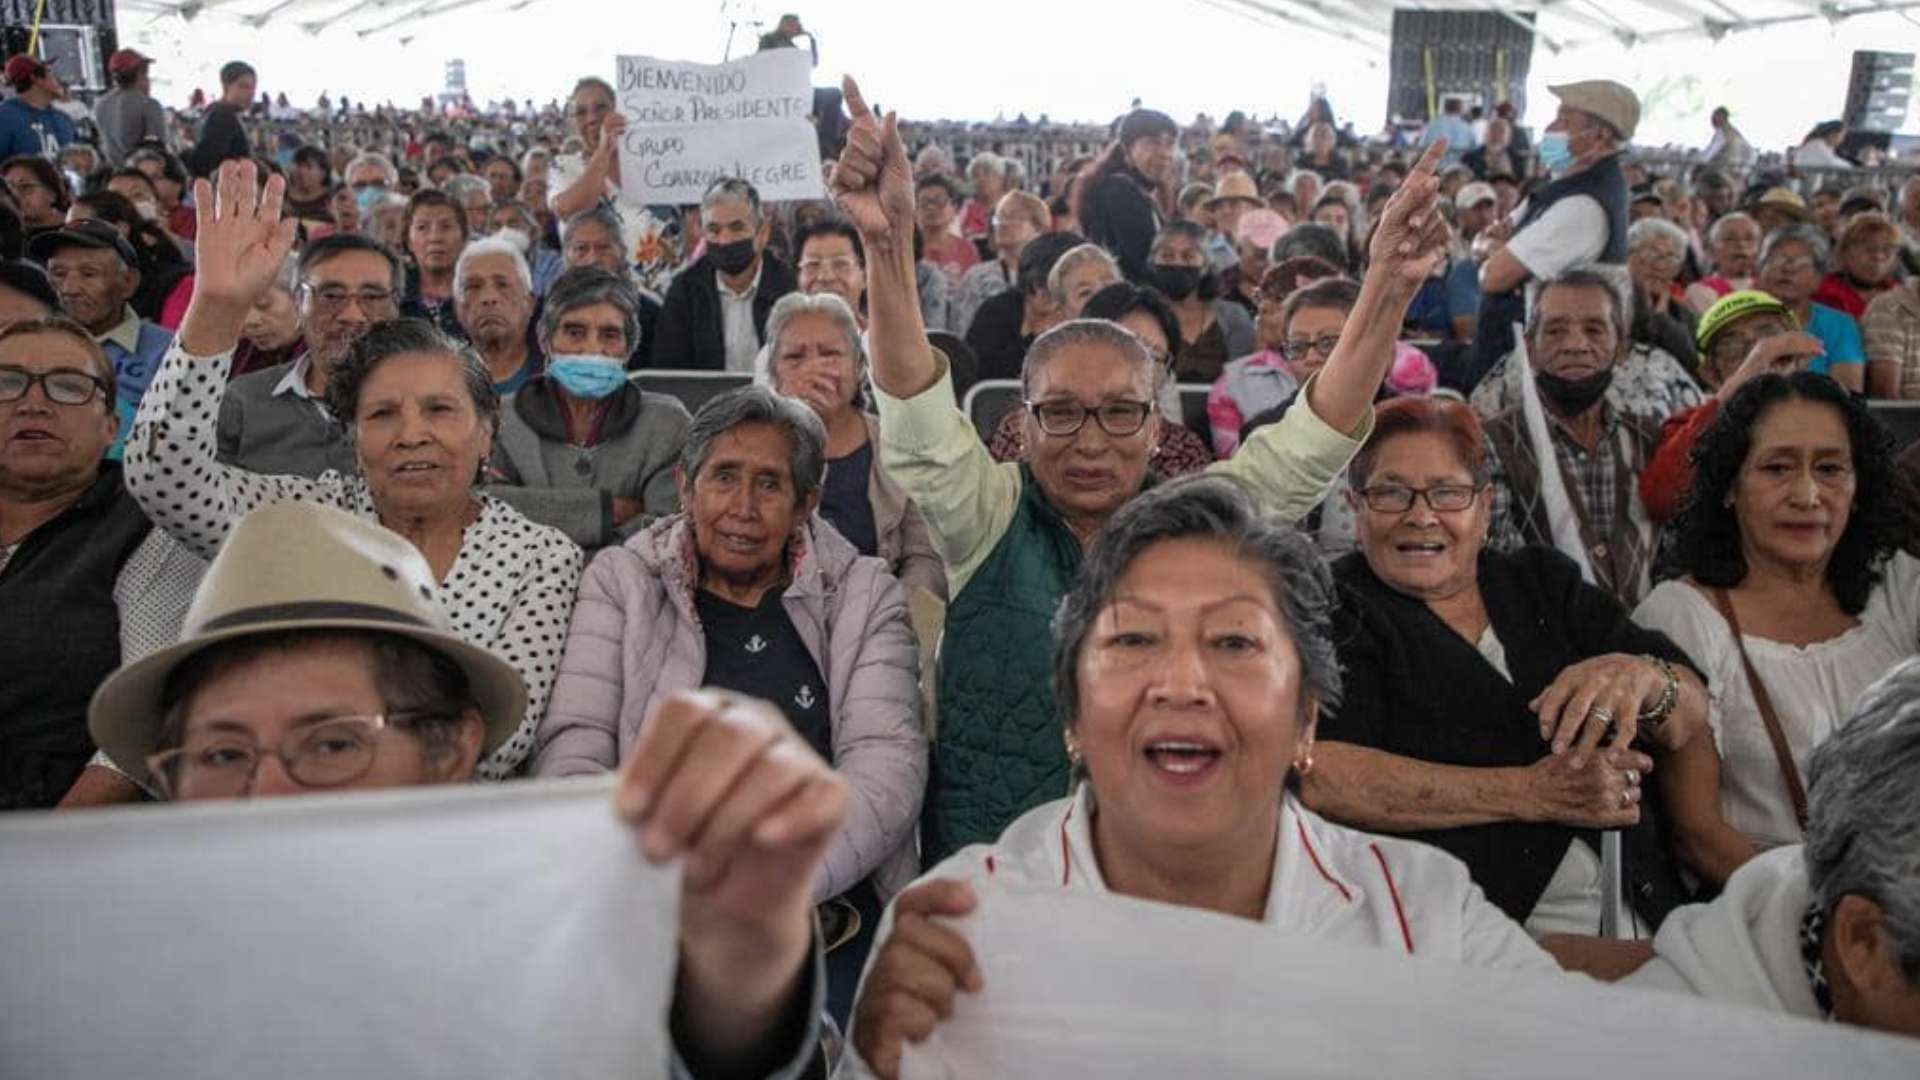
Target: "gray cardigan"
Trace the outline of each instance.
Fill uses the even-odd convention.
[[[598,443],[590,448],[568,442],[559,390],[549,378],[537,376],[504,401],[488,469],[490,485],[487,490],[534,521],[556,527],[588,551],[623,541],[656,520],[679,511],[674,472],[692,419],[682,403],[670,396],[644,392],[630,383],[615,394]],[[639,500],[644,512],[621,525],[614,524],[613,498]]]
[[[278,394],[274,391],[300,359],[243,375],[228,382],[219,405],[216,439],[216,460],[260,475],[287,475],[315,479],[330,469],[349,477],[359,473],[357,457],[343,427],[334,421],[321,403],[292,391]]]

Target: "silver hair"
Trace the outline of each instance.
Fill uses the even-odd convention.
[[[1755,267],[1763,267],[1782,244],[1793,242],[1803,243],[1814,260],[1816,270],[1824,272],[1831,254],[1831,244],[1826,234],[1817,226],[1806,223],[1795,223],[1778,229],[1766,235],[1762,241]]]
[[[1159,543],[1194,538],[1213,540],[1230,547],[1238,557],[1261,564],[1288,633],[1300,659],[1302,721],[1310,705],[1333,706],[1341,699],[1342,679],[1331,627],[1336,593],[1330,570],[1311,542],[1299,532],[1262,514],[1240,481],[1217,475],[1199,475],[1170,482],[1138,495],[1119,509],[1100,531],[1070,591],[1058,606],[1052,622],[1054,691],[1059,710],[1069,729],[1077,723],[1080,698],[1078,659],[1101,612],[1112,602],[1120,580],[1134,560]]]
[[[1741,211],[1734,211],[1719,217],[1709,226],[1707,234],[1707,241],[1710,247],[1718,244],[1724,227],[1730,223],[1743,221],[1754,225],[1758,230],[1758,222],[1750,215]]]
[[[1605,291],[1610,301],[1610,314],[1619,348],[1623,350],[1629,345],[1632,313],[1631,279],[1623,265],[1585,264],[1565,271],[1559,275],[1541,282],[1529,306],[1524,330],[1530,346],[1536,341],[1545,297],[1549,290],[1556,287],[1596,287]]]
[[[555,279],[545,295],[538,331],[542,347],[551,353],[551,345],[563,317],[570,312],[585,307],[608,304],[620,310],[627,349],[631,352],[640,345],[639,300],[635,288],[627,278],[596,266],[583,266],[568,270]]]
[[[349,178],[356,169],[365,166],[374,166],[380,168],[384,176],[386,187],[391,188],[398,184],[398,171],[392,159],[386,155],[378,152],[368,151],[356,155],[348,164],[343,173],[343,179]]]
[[[1030,395],[1034,377],[1059,350],[1070,347],[1103,347],[1115,350],[1126,360],[1143,371],[1150,390],[1157,387],[1159,370],[1146,346],[1139,336],[1111,321],[1103,319],[1083,318],[1063,323],[1047,331],[1034,341],[1024,358],[1021,375],[1022,396]]]
[[[601,204],[575,214],[564,221],[561,231],[561,239],[563,247],[570,241],[575,230],[582,225],[596,224],[606,229],[624,250],[624,221],[618,212],[610,206]]]
[[[1804,852],[1810,896],[1826,912],[1845,895],[1859,895],[1874,901],[1881,909],[1882,926],[1910,986],[1920,987],[1920,786],[1913,782],[1920,773],[1920,658],[1908,658],[1872,685],[1859,699],[1850,718],[1813,752],[1807,770],[1809,807]]]
[[[691,489],[718,436],[746,423],[770,424],[787,436],[790,448],[790,468],[796,504],[804,503],[824,480],[826,433],[824,424],[811,408],[794,399],[784,397],[763,386],[750,385],[712,397],[694,415],[687,431],[680,462],[685,484]]]
[[[1684,257],[1689,243],[1686,233],[1670,221],[1659,217],[1648,217],[1633,223],[1628,229],[1627,242],[1629,251],[1637,250],[1651,240],[1663,239],[1674,245],[1677,251]]]
[[[703,217],[713,206],[725,201],[737,201],[745,203],[748,211],[748,221],[751,228],[756,230],[762,225],[762,209],[760,196],[756,188],[746,180],[736,177],[722,177],[712,182],[705,191],[700,202]]]
[[[977,171],[983,170],[998,178],[1004,179],[1007,174],[1007,160],[994,153],[984,151],[970,158],[967,168],[967,173],[970,178]]]
[[[788,325],[795,318],[809,313],[829,316],[844,336],[850,353],[854,360],[856,381],[864,384],[868,363],[857,320],[852,310],[841,297],[831,293],[806,294],[796,291],[785,295],[774,304],[767,318],[764,344],[756,357],[755,382],[773,387],[772,371],[775,352]]]
[[[281,263],[272,282],[272,287],[282,290],[292,297],[302,280],[299,255],[291,253]]]
[[[1057,304],[1064,304],[1067,299],[1065,291],[1065,279],[1068,273],[1081,264],[1091,261],[1099,261],[1109,267],[1118,278],[1121,274],[1118,264],[1111,254],[1098,244],[1089,242],[1070,249],[1061,255],[1048,274],[1047,281],[1048,292]]]
[[[467,173],[461,173],[449,178],[440,185],[442,191],[458,202],[471,194],[478,193],[486,195],[491,202],[491,186],[484,178]]]
[[[508,256],[524,288],[531,294],[532,290],[532,276],[525,257],[511,242],[499,237],[487,236],[468,243],[457,259],[454,270],[453,293],[456,298],[463,294],[470,262],[478,258],[497,255]]]

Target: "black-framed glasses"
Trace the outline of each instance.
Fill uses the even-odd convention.
[[[1155,405],[1150,402],[1128,401],[1112,401],[1090,409],[1075,401],[1025,402],[1025,406],[1046,435],[1060,437],[1073,436],[1081,430],[1090,416],[1095,417],[1100,428],[1110,436],[1123,437],[1139,433]]]
[[[1323,358],[1330,358],[1339,341],[1339,334],[1327,334],[1313,339],[1300,339],[1288,340],[1281,345],[1279,351],[1287,360],[1297,362],[1306,358],[1310,352],[1318,351]]]
[[[1422,498],[1434,512],[1451,512],[1465,510],[1472,505],[1483,485],[1467,485],[1449,484],[1418,488],[1400,484],[1380,484],[1362,488],[1357,492],[1370,510],[1382,513],[1403,513],[1411,509],[1416,498]]]
[[[147,759],[149,775],[162,794],[171,799],[238,797],[249,789],[265,757],[277,757],[289,777],[303,787],[321,789],[345,786],[363,777],[377,760],[380,732],[389,727],[445,714],[412,711],[383,714],[334,716],[300,728],[273,747],[264,747],[247,735],[222,731],[195,737],[180,748],[156,753]]]
[[[395,294],[390,290],[372,288],[352,290],[339,286],[316,286],[308,285],[305,290],[317,309],[328,314],[342,311],[350,301],[357,302],[362,310],[372,315],[392,309]]]
[[[40,384],[46,397],[55,404],[72,406],[85,405],[97,395],[106,395],[108,387],[105,381],[94,375],[73,368],[58,368],[45,372],[33,372],[18,366],[0,366],[0,403],[21,400],[35,383]]]

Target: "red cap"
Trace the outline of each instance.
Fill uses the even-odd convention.
[[[133,49],[121,49],[112,54],[107,64],[110,74],[119,75],[133,72],[143,65],[150,64],[152,59]]]
[[[47,73],[48,69],[45,64],[28,54],[22,53],[11,57],[6,63],[4,71],[4,79],[7,83],[15,85],[27,84]]]

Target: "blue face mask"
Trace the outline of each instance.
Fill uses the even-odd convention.
[[[356,189],[354,195],[360,215],[370,215],[372,209],[387,195],[387,189],[383,186],[377,185]]]
[[[1540,140],[1537,149],[1541,163],[1551,174],[1558,175],[1574,162],[1575,158],[1570,146],[1568,135],[1564,132],[1545,132]]]
[[[567,355],[550,357],[545,371],[567,394],[579,398],[594,400],[604,399],[619,390],[627,381],[622,362],[614,358],[596,355]]]

